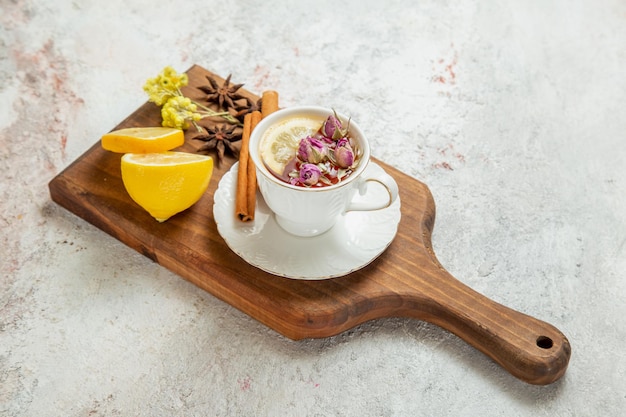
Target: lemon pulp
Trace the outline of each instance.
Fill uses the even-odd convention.
[[[301,139],[318,131],[323,121],[320,119],[305,117],[294,117],[286,120],[269,128],[264,134],[261,142],[259,151],[261,158],[270,170],[279,175],[283,174],[285,167],[295,156]]]
[[[184,133],[179,129],[167,127],[134,127],[116,130],[103,135],[101,139],[101,145],[106,150],[119,153],[151,153],[168,151],[180,146],[184,143]]]
[[[121,157],[121,170],[123,183],[131,198],[159,222],[163,222],[172,216],[189,208],[199,200],[206,190],[211,179],[213,168],[213,159],[209,156],[180,152],[168,152],[138,154],[134,153],[127,153]]]

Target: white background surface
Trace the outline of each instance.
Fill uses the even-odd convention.
[[[626,167],[626,3],[619,0],[538,1],[349,1],[295,2],[211,1],[161,2],[133,0],[86,1],[0,0],[0,239],[0,416],[547,416],[616,416],[626,410],[626,323]],[[433,243],[441,263],[457,278],[492,299],[555,325],[569,337],[573,351],[567,374],[555,384],[540,388],[521,382],[456,337],[432,325],[405,319],[375,320],[331,339],[290,341],[178,277],[51,202],[46,183],[146,100],[141,86],[168,64],[183,72],[194,63],[241,83],[255,94],[271,88],[281,93],[281,105],[312,104],[333,107],[353,116],[370,137],[373,155],[429,185],[438,208]]]

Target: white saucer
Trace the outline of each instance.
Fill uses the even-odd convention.
[[[238,162],[222,178],[214,195],[214,206],[213,211],[218,231],[231,249],[248,263],[265,271],[283,277],[306,280],[318,280],[342,276],[366,266],[382,253],[394,239],[401,216],[399,198],[388,208],[375,211],[349,212],[341,216],[331,230],[315,237],[297,237],[286,232],[280,227],[258,191],[255,220],[250,222],[242,222],[235,217],[235,205]],[[387,190],[372,182],[365,198],[386,198]],[[370,162],[366,171],[384,170],[378,165]]]

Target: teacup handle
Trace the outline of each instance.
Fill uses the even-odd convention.
[[[359,185],[359,194],[364,196],[367,192],[368,184],[370,182],[376,182],[382,185],[388,192],[388,197],[387,201],[358,202],[352,201],[348,206],[345,212],[352,211],[370,211],[383,209],[389,207],[398,198],[398,186],[395,180],[388,174],[384,172],[379,172],[371,174],[365,173]]]

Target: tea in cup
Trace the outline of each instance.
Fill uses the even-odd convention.
[[[390,206],[398,197],[398,187],[394,179],[386,173],[368,174],[366,169],[370,159],[370,145],[356,122],[327,108],[311,106],[300,106],[279,110],[264,118],[255,128],[250,137],[249,148],[250,156],[256,167],[257,180],[261,194],[275,217],[277,223],[287,232],[297,236],[310,237],[324,233],[333,227],[339,217],[349,211],[367,211],[383,209]],[[367,194],[367,185],[373,182],[382,185],[387,191],[385,198],[378,201],[354,202],[357,192],[363,195]]]

